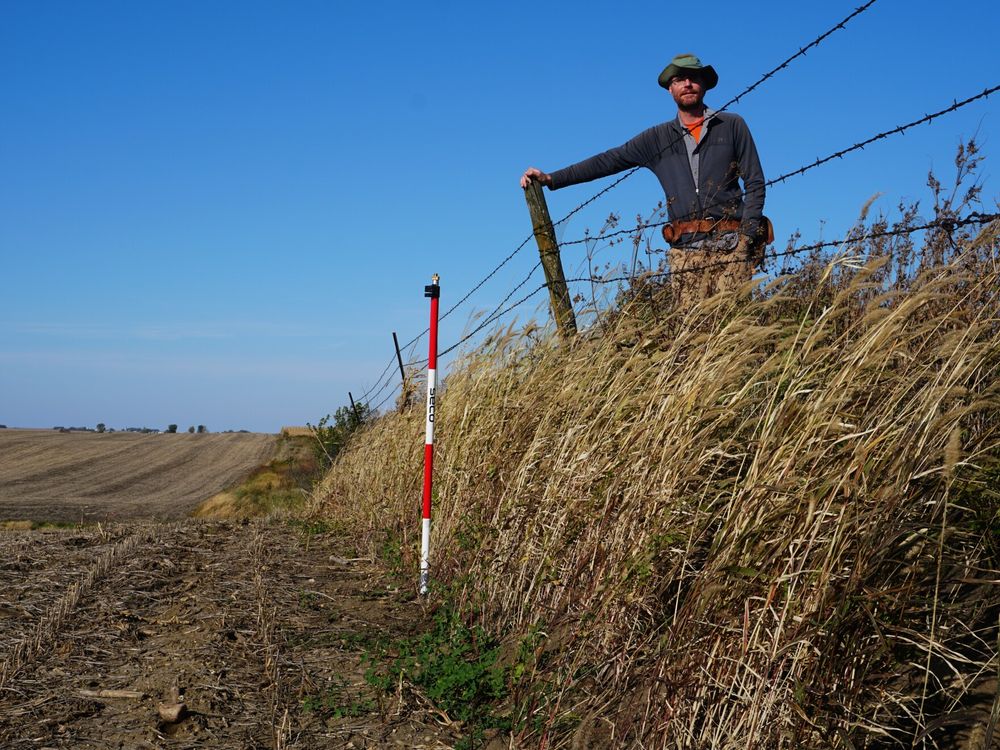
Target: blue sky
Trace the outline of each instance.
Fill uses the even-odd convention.
[[[716,2],[693,13],[665,3],[346,4],[331,2],[69,2],[0,0],[0,240],[4,303],[0,309],[0,423],[12,426],[205,424],[211,429],[272,430],[317,419],[368,389],[393,355],[391,332],[407,341],[427,325],[423,286],[434,271],[442,275],[442,308],[457,300],[524,239],[530,229],[517,177],[529,165],[551,171],[615,145],[676,112],[655,78],[674,53],[693,51],[721,74],[708,104],[720,105],[852,11],[855,3]],[[769,178],[1000,83],[994,45],[1000,5],[984,0],[959,5],[882,0],[732,108],[749,122]],[[957,143],[977,133],[987,157],[983,172],[986,210],[996,210],[999,94],[772,188],[766,204],[781,243],[796,229],[806,241],[839,236],[869,197],[880,192],[876,208],[892,215],[899,201],[927,200],[926,175],[931,168],[948,180]],[[626,222],[650,212],[662,195],[652,173],[639,172],[566,224],[562,240],[598,230],[611,212]],[[492,308],[538,259],[530,244],[441,326],[441,349],[458,339],[473,312]],[[548,193],[551,214],[558,219],[610,181]],[[580,264],[580,245],[563,257],[569,274]],[[602,253],[606,262],[626,261],[624,246]],[[530,302],[518,314],[546,313]],[[426,357],[426,338],[414,354]]]

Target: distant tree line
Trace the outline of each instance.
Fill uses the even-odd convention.
[[[51,429],[62,433],[77,432],[112,433],[117,429],[108,427],[102,422],[97,424],[94,428],[83,426],[55,426]],[[162,431],[160,429],[145,427],[129,427],[121,428],[119,431],[125,432],[147,434],[157,434]],[[205,434],[209,432],[208,428],[204,425],[187,427],[187,432],[193,434]],[[171,424],[161,432],[170,433],[177,433],[178,429],[178,424]],[[6,429],[6,425],[0,425],[0,429]],[[240,430],[239,432],[249,432],[246,430]],[[232,429],[226,432],[234,432]]]
[[[198,425],[197,428],[194,426],[190,426],[187,428],[187,432],[193,434],[197,432],[199,434],[203,434],[208,432],[207,426],[202,425]],[[178,431],[178,424],[169,424],[166,430],[167,433],[174,434]]]

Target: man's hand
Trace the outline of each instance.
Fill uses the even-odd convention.
[[[537,182],[542,185],[551,187],[552,179],[550,175],[534,167],[531,167],[525,171],[520,180],[520,184],[522,188],[527,188],[532,181]]]
[[[738,236],[738,241],[734,251],[737,257],[743,257],[750,261],[754,266],[762,269],[764,260],[764,243],[741,232]]]

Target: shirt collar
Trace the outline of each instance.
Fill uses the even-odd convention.
[[[702,126],[707,127],[711,121],[717,118],[718,112],[709,107],[706,107],[703,118]],[[686,128],[680,119],[679,114],[675,117],[674,122],[680,132],[685,132]]]

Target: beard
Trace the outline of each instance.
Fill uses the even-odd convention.
[[[703,110],[704,106],[703,101],[705,96],[694,94],[682,94],[674,98],[679,110],[689,114],[698,114]]]

